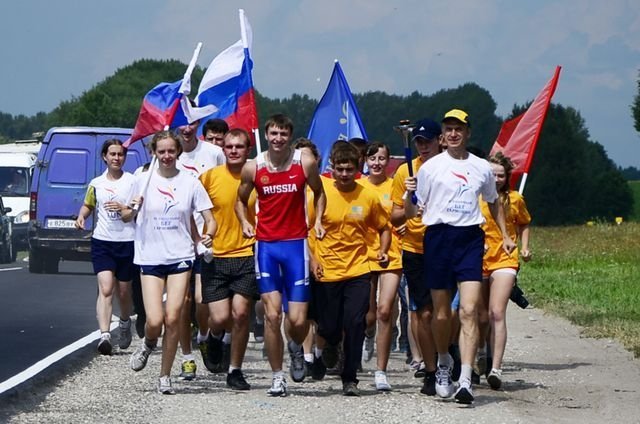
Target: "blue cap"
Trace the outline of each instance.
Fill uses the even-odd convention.
[[[432,120],[433,119],[425,118],[416,123],[412,131],[412,141],[417,137],[422,137],[430,140],[437,137],[441,134],[441,125]]]

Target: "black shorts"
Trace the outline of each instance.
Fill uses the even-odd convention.
[[[402,250],[402,256],[403,272],[405,276],[409,293],[409,305],[415,305],[415,309],[411,308],[411,310],[419,311],[425,307],[432,305],[432,300],[430,290],[427,286],[424,276],[424,256],[423,254]]]
[[[103,271],[112,271],[118,281],[132,281],[134,270],[133,260],[134,250],[134,246],[133,241],[115,242],[117,241],[105,241],[91,238],[91,256],[95,275]]]
[[[255,300],[259,299],[259,294],[256,281],[255,262],[253,256],[242,257],[222,258],[216,257],[209,263],[202,261],[202,303],[210,303],[230,298],[235,294],[239,294]]]

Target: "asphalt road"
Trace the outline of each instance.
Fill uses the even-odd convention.
[[[0,266],[0,356],[2,363],[0,370],[0,382],[4,381],[65,346],[70,344],[97,329],[95,314],[97,286],[90,262],[61,262],[59,274],[29,274],[27,262],[20,261],[15,263]]]

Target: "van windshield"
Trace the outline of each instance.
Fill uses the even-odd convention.
[[[5,196],[29,196],[29,169],[20,167],[0,167],[0,195]]]

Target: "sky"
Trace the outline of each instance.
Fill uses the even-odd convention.
[[[271,98],[284,98],[296,93],[320,99],[330,78],[334,59],[339,59],[353,93],[376,91],[405,95],[417,91],[426,95],[473,81],[490,92],[496,102],[498,115],[506,117],[514,106],[532,100],[553,74],[556,64],[563,69],[553,102],[576,108],[584,119],[592,141],[600,142],[617,165],[640,167],[640,134],[634,130],[630,107],[637,92],[640,67],[640,0],[574,0],[558,1],[460,0],[453,2],[426,0],[252,0],[248,1],[164,0],[23,0],[1,2],[0,13],[5,19],[0,28],[0,81],[5,81],[0,99],[0,112],[31,115],[41,111],[49,112],[62,101],[78,96],[118,70],[141,58],[189,60],[198,41],[204,42],[198,64],[205,68],[214,56],[240,38],[238,8],[243,7],[253,30],[254,83],[257,90]]]

